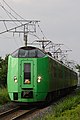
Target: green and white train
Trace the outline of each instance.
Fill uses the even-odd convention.
[[[39,102],[50,101],[58,96],[60,96],[72,90],[77,87],[77,83],[78,81],[77,77],[77,73],[67,66],[55,59],[51,56],[43,51],[35,47],[28,46],[26,47],[22,47],[17,50],[10,55],[9,54],[8,63],[8,75],[7,80],[8,88],[8,92],[11,100],[16,102],[27,103],[34,103]]]

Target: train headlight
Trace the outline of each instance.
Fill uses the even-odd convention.
[[[40,76],[38,76],[38,83],[41,82],[42,77]]]
[[[14,82],[17,83],[18,81],[16,76],[14,76]]]

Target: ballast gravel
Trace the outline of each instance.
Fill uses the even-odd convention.
[[[2,105],[0,105],[0,113],[4,112],[13,108],[17,107],[17,104],[16,104],[12,102]]]
[[[39,118],[41,120],[42,120],[43,116],[48,114],[52,112],[52,107],[50,106],[45,108],[44,108],[39,111],[35,113],[33,114],[35,115],[33,115],[27,119],[24,120],[37,120]]]
[[[41,120],[43,116],[48,114],[51,113],[52,109],[52,105],[49,106],[41,109],[36,112],[35,112],[32,114],[30,114],[32,115],[27,118],[23,120],[35,120],[39,118],[41,119],[39,120]],[[18,105],[12,102],[10,103],[8,103],[0,106],[0,113],[4,112],[13,108],[17,107]]]

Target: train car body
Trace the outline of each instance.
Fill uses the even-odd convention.
[[[55,98],[57,95],[62,94],[66,91],[70,90],[74,88],[76,88],[77,84],[77,76],[76,72],[75,72],[71,69],[53,58],[49,55],[44,53],[44,52],[37,48],[33,47],[23,47],[21,48],[20,48],[16,51],[13,54],[9,55],[8,64],[8,78],[7,76],[8,92],[10,97],[12,101],[19,102],[24,102],[29,103],[45,101],[50,101],[50,100]]]

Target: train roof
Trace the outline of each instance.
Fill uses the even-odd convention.
[[[26,46],[18,48],[20,49],[29,50],[38,49],[39,49],[39,48],[31,46]]]

